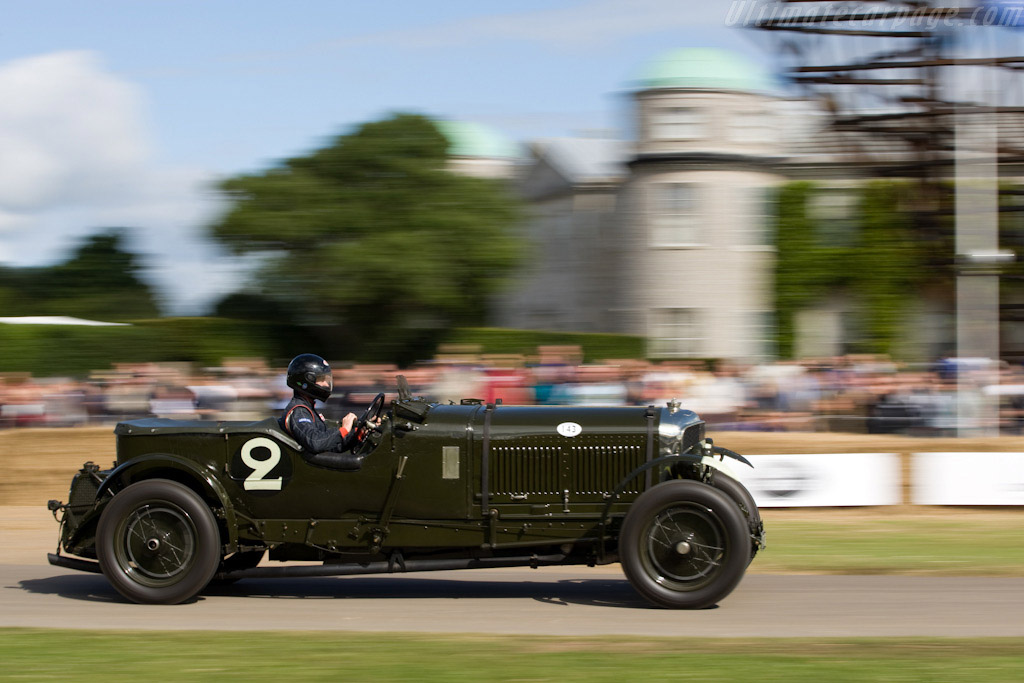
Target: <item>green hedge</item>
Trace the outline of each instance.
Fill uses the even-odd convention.
[[[303,329],[266,323],[218,318],[166,318],[134,322],[131,326],[112,326],[18,325],[0,324],[0,372],[27,372],[37,376],[86,376],[90,371],[110,368],[116,363],[155,362],[191,362],[201,366],[215,366],[230,357],[261,357],[279,365],[295,354],[317,347],[313,335]],[[491,328],[465,328],[452,331],[444,341],[448,344],[471,345],[488,354],[534,354],[539,346],[570,345],[581,347],[586,361],[614,358],[644,358],[645,343],[642,338],[627,335],[553,332]]]
[[[534,354],[539,346],[572,345],[581,347],[586,362],[614,358],[645,358],[645,338],[629,335],[594,333],[577,333],[495,328],[463,328],[455,330],[446,338],[446,343],[451,344],[479,346],[481,353],[496,354]]]
[[[138,361],[152,345],[153,336],[149,331],[136,327],[94,327],[2,324],[0,328],[0,372],[28,372],[38,376],[79,375],[93,368],[108,368],[113,360]]]
[[[270,326],[249,322],[212,318],[169,318],[135,322],[130,326],[0,325],[0,372],[29,372],[37,376],[71,375],[84,376],[92,370],[109,368],[116,363],[185,361],[203,365],[216,365],[229,356],[280,358],[280,334]]]

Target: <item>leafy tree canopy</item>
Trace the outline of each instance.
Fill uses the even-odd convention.
[[[0,300],[6,315],[59,315],[111,321],[132,320],[155,317],[159,313],[152,290],[139,277],[140,268],[136,256],[123,249],[123,231],[112,229],[86,238],[66,262],[47,267],[0,269]]]
[[[521,241],[514,232],[521,216],[518,203],[502,182],[456,174],[447,169],[448,141],[427,118],[405,114],[366,124],[308,155],[291,159],[261,173],[230,178],[222,186],[233,207],[211,230],[214,237],[237,253],[265,253],[264,267],[252,284],[259,293],[286,303],[296,321],[319,331],[321,348],[353,358],[411,360],[410,355],[425,352],[450,327],[483,324],[489,302],[522,255]]]

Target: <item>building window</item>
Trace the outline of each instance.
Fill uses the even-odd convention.
[[[654,358],[668,358],[695,357],[701,355],[703,344],[698,310],[693,308],[659,308],[651,310],[651,321],[649,339],[649,355]]]
[[[733,190],[735,212],[733,216],[734,226],[734,233],[731,247],[759,247],[771,244],[770,223],[772,192],[771,188],[757,187],[740,187]]]
[[[658,140],[692,140],[702,137],[703,129],[703,118],[697,109],[690,107],[665,107],[654,109],[651,115],[651,138]]]
[[[751,360],[767,360],[773,358],[775,354],[775,317],[773,312],[759,311],[742,311],[737,313],[739,317],[737,328],[744,343],[743,356]]]
[[[764,144],[772,141],[775,133],[771,128],[771,123],[767,114],[761,111],[737,111],[730,116],[731,126],[730,136],[735,142],[743,144]]]
[[[655,246],[683,246],[700,244],[699,193],[694,183],[659,183],[653,189],[652,226],[651,242]]]
[[[851,247],[858,230],[858,194],[852,190],[825,188],[813,194],[808,203],[808,215],[814,223],[819,240],[825,247]]]

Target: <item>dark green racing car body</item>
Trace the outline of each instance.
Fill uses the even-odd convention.
[[[385,407],[381,395],[359,422],[382,421],[357,448],[364,457],[357,470],[321,467],[272,419],[249,423],[140,419],[116,425],[117,461],[106,471],[89,462],[73,478],[68,503],[49,502],[60,523],[60,552],[49,555],[51,564],[101,573],[128,599],[143,603],[177,603],[194,597],[212,581],[275,576],[326,576],[508,566],[595,565],[619,562],[639,594],[663,607],[698,608],[717,603],[734,589],[765,538],[760,516],[749,491],[714,465],[724,457],[744,458],[712,444],[699,417],[671,402],[667,407],[505,406],[467,399],[458,404],[440,404],[413,397],[400,377],[398,397]]]

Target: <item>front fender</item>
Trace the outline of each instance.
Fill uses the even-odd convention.
[[[623,478],[618,486],[611,492],[603,509],[600,520],[599,525],[602,540],[601,545],[601,555],[604,556],[604,542],[605,530],[610,519],[610,512],[612,507],[618,500],[621,494],[633,480],[648,471],[671,463],[688,462],[700,465],[702,456],[687,453],[685,454],[675,454],[655,459],[642,465],[631,472]]]
[[[96,497],[99,501],[105,494],[116,495],[117,491],[129,485],[146,479],[161,478],[171,479],[190,486],[207,499],[216,501],[222,509],[228,537],[224,540],[232,547],[237,543],[237,519],[233,503],[222,484],[211,471],[202,467],[193,461],[177,455],[161,453],[150,453],[123,463],[110,472],[97,491]]]
[[[606,503],[602,517],[602,522],[606,520],[611,507],[630,483],[640,475],[648,471],[670,463],[683,462],[690,462],[696,464],[700,464],[702,459],[701,455],[687,454],[675,454],[661,457],[650,461],[632,471],[621,480],[619,484],[611,493]]]
[[[599,551],[602,560],[605,555],[606,528],[609,522],[611,509],[630,482],[642,474],[660,467],[676,463],[687,462],[697,465],[711,465],[706,461],[711,458],[702,452],[698,454],[690,452],[677,454],[665,456],[652,460],[637,468],[624,477],[620,483],[610,495],[601,514],[599,525],[601,540]],[[730,450],[719,447],[712,447],[712,452],[724,461],[724,456],[728,456],[753,467],[751,463],[741,455]]]

